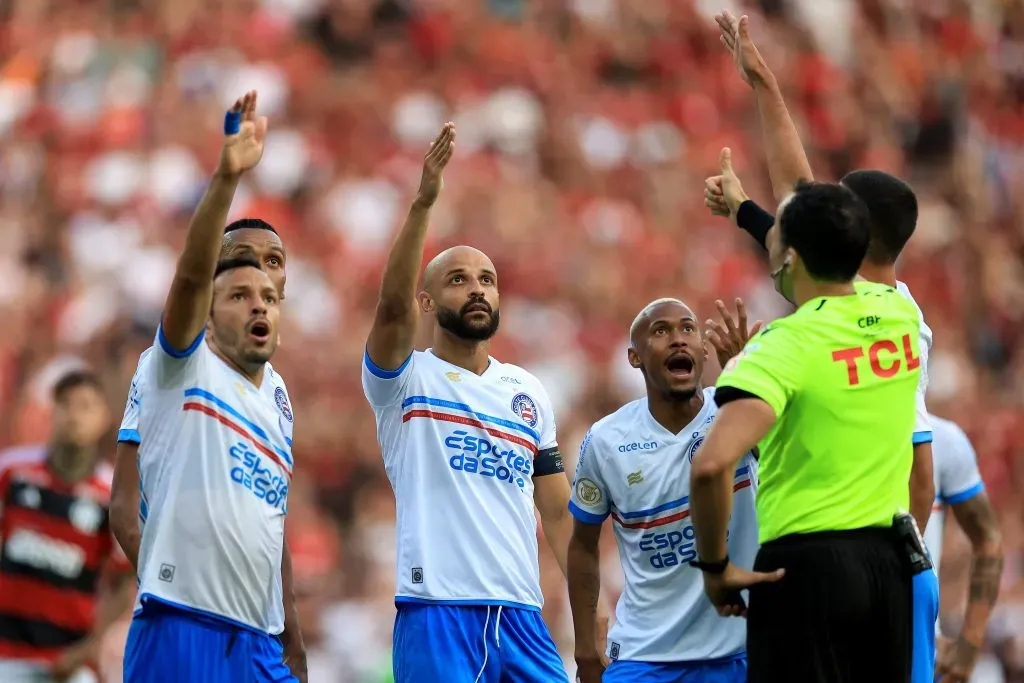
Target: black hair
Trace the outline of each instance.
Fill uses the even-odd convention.
[[[237,257],[219,260],[217,264],[214,275],[214,280],[224,273],[240,268],[251,267],[262,271],[261,263],[253,257],[248,255],[242,255]]]
[[[270,224],[258,218],[249,218],[247,217],[234,221],[225,227],[224,234],[226,235],[234,231],[244,229],[255,229],[266,230],[278,235],[275,228]]]
[[[864,203],[849,189],[839,184],[801,181],[795,187],[793,196],[785,205],[779,217],[780,237],[782,244],[793,248],[799,255],[810,275],[816,280],[830,282],[848,282],[856,276],[868,248],[870,215]]]
[[[59,403],[66,397],[68,393],[74,389],[81,387],[90,387],[101,393],[103,392],[103,387],[98,375],[88,370],[80,369],[71,371],[61,377],[55,384],[52,390],[52,396],[54,403]]]
[[[915,193],[909,185],[893,175],[877,170],[856,170],[845,175],[840,182],[854,192],[865,203],[870,215],[870,239],[866,257],[871,263],[889,265],[894,263],[915,231],[918,215],[918,203]]]

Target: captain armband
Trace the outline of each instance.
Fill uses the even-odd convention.
[[[540,450],[534,458],[534,477],[551,475],[553,474],[564,473],[564,467],[563,458],[558,447],[556,446],[546,449]]]

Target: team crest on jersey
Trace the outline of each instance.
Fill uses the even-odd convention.
[[[70,506],[69,513],[69,518],[73,526],[83,533],[92,533],[98,528],[102,521],[102,509],[96,504],[88,500],[79,499]]]
[[[522,420],[531,427],[536,426],[539,418],[537,408],[535,403],[531,397],[524,393],[519,393],[513,398],[511,406],[514,413]]]
[[[284,388],[279,386],[275,390],[275,402],[282,414],[289,422],[293,422],[293,416]]]
[[[580,501],[589,506],[597,505],[601,500],[602,497],[600,489],[595,482],[587,478],[580,478],[575,484],[576,494]]]
[[[702,434],[692,442],[688,448],[687,453],[687,459],[692,463],[694,456],[704,442],[705,438]]]

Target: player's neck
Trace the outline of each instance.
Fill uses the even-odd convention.
[[[48,456],[50,467],[65,483],[74,484],[86,478],[92,473],[95,461],[95,448],[81,448],[68,444],[55,443],[51,444]]]
[[[877,264],[871,263],[865,260],[862,264],[858,274],[867,281],[891,286],[895,288],[897,280],[896,277],[895,264]]]
[[[487,369],[490,362],[489,353],[489,341],[464,340],[442,330],[437,334],[435,334],[431,351],[433,355],[448,363],[478,375],[482,375]]]
[[[696,392],[690,399],[683,401],[674,400],[654,392],[648,392],[648,409],[655,421],[672,434],[677,434],[695,419],[704,406],[703,388],[698,386]]]
[[[257,387],[263,386],[262,385],[266,363],[262,363],[257,366],[255,365],[248,367],[244,364],[236,361],[222,351],[217,344],[210,340],[210,347],[216,356],[232,369],[242,376]]]
[[[822,297],[838,297],[854,295],[856,291],[852,282],[842,283],[821,282],[808,279],[794,283],[793,294],[794,302],[798,308],[810,300]]]

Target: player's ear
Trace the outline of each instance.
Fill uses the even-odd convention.
[[[627,349],[627,356],[629,363],[632,367],[636,369],[640,369],[642,365],[639,357],[635,350],[631,347]]]
[[[434,303],[429,293],[425,290],[417,293],[417,300],[423,313],[430,313],[434,311]]]

